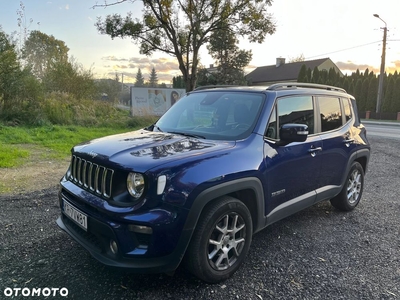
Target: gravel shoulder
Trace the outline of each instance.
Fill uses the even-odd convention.
[[[138,275],[106,267],[97,262],[82,248],[58,228],[55,223],[59,213],[56,182],[50,186],[37,184],[36,190],[21,194],[0,195],[0,299],[7,299],[3,291],[7,288],[68,288],[68,299],[262,299],[400,299],[400,204],[399,199],[400,185],[400,159],[399,154],[400,140],[371,137],[372,153],[369,169],[366,176],[363,200],[353,212],[345,213],[335,210],[328,201],[316,205],[274,224],[255,235],[246,262],[233,277],[220,284],[211,285],[201,282],[180,268],[172,277],[164,274]],[[64,166],[60,171],[60,177],[65,171]]]
[[[24,149],[29,150],[30,156],[22,166],[11,168],[0,168],[0,190],[5,190],[7,194],[14,194],[12,195],[34,192],[38,190],[50,188],[56,186],[63,175],[67,170],[70,159],[69,156],[61,160],[52,158],[52,151],[40,146],[29,144],[17,145]]]

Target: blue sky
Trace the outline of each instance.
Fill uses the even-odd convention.
[[[253,56],[249,70],[255,67],[275,64],[276,57],[284,57],[289,60],[303,54],[306,59],[329,57],[345,72],[351,72],[358,68],[363,72],[367,67],[378,74],[381,59],[383,28],[384,23],[372,15],[377,14],[385,20],[389,29],[386,63],[386,72],[392,72],[396,69],[400,71],[400,0],[275,0],[270,10],[278,27],[276,33],[271,36],[267,36],[263,44],[250,44],[243,40],[239,47],[252,50]],[[70,49],[69,54],[86,68],[91,68],[97,77],[109,77],[116,73],[124,73],[125,81],[134,80],[139,66],[146,79],[152,67],[155,67],[161,81],[168,83],[172,76],[180,75],[175,59],[162,53],[157,53],[150,57],[140,55],[137,46],[129,40],[114,39],[99,34],[94,25],[96,19],[114,13],[125,14],[130,11],[137,16],[141,16],[141,2],[119,4],[108,8],[90,8],[97,3],[103,3],[103,0],[43,0],[24,0],[27,30],[39,30],[65,42]],[[19,33],[17,10],[20,10],[20,0],[0,0],[0,25],[7,34],[14,32]],[[204,47],[201,57],[201,63],[207,66],[213,62]]]

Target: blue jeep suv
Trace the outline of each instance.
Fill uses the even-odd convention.
[[[140,130],[92,140],[73,147],[70,166],[61,182],[59,197],[61,212],[57,224],[92,254],[97,260],[106,265],[131,269],[138,272],[173,272],[182,262],[190,272],[204,281],[214,283],[228,278],[239,268],[249,249],[253,234],[273,223],[321,201],[329,200],[335,208],[346,211],[354,209],[360,201],[371,148],[366,137],[366,131],[359,118],[355,99],[342,89],[323,85],[291,83],[280,83],[265,87],[216,87],[202,88],[188,93],[166,112],[155,124]]]

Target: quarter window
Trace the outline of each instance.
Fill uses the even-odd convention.
[[[321,131],[324,132],[334,130],[342,126],[342,114],[340,104],[340,99],[332,97],[318,97],[318,101],[320,113]]]
[[[352,114],[350,106],[350,102],[349,99],[343,99],[344,110],[345,118],[346,122],[347,122],[352,118]]]

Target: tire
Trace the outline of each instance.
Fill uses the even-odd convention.
[[[237,199],[232,197],[225,196],[208,205],[201,215],[185,255],[184,262],[185,267],[194,275],[204,281],[211,283],[216,283],[224,280],[230,277],[240,266],[245,258],[250,246],[253,232],[251,215],[246,205]]]
[[[361,198],[363,190],[364,184],[364,171],[360,163],[354,161],[347,176],[346,181],[340,193],[335,197],[330,200],[331,204],[336,208],[343,211],[350,211],[354,209],[358,204]]]

